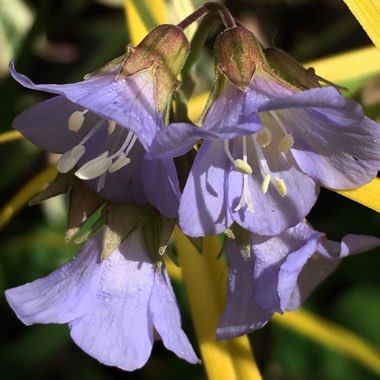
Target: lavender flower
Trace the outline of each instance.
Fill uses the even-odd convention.
[[[121,65],[94,74],[88,79],[78,83],[61,85],[36,85],[23,75],[16,72],[12,64],[10,68],[12,76],[24,86],[36,90],[40,90],[61,95],[39,103],[15,118],[13,126],[36,145],[50,152],[62,154],[57,166],[59,172],[65,173],[77,166],[76,175],[98,191],[105,198],[137,205],[141,205],[149,201],[166,216],[173,217],[177,215],[179,193],[177,176],[173,160],[148,159],[146,153],[156,133],[163,128],[162,114],[156,110],[155,101],[154,70],[145,70],[130,76],[117,78]],[[157,181],[160,181],[160,191],[157,191]]]
[[[101,239],[95,238],[88,241],[77,257],[46,277],[24,285],[7,290],[5,294],[8,302],[19,318],[27,325],[39,323],[69,323],[73,340],[87,353],[104,364],[114,366],[130,371],[141,367],[146,363],[150,355],[154,339],[154,330],[160,335],[166,348],[172,351],[181,358],[191,363],[199,362],[181,326],[179,310],[165,269],[156,270],[144,246],[140,233],[137,228],[117,250],[104,260],[100,260]]]
[[[320,185],[340,189],[356,188],[368,182],[375,177],[380,166],[380,126],[364,116],[360,105],[353,101],[346,100],[334,87],[315,88],[303,91],[292,89],[276,81],[268,75],[255,74],[247,90],[243,91],[231,84],[226,87],[210,109],[201,128],[187,123],[174,123],[159,133],[152,146],[151,153],[157,156],[166,158],[178,156],[191,149],[197,140],[203,139],[182,194],[179,210],[179,224],[186,235],[197,236],[219,233],[229,227],[233,221],[252,232],[264,235],[276,235],[300,222],[309,212],[316,201]]]
[[[341,242],[327,240],[324,234],[314,230],[304,221],[277,236],[269,237],[250,234],[251,256],[247,257],[242,248],[229,238],[226,243],[226,249],[229,265],[227,302],[217,332],[218,338],[226,338],[248,333],[265,325],[275,312],[283,313],[287,310],[291,311],[300,307],[316,286],[335,270],[341,260],[345,257],[363,252],[380,246],[380,239],[371,236],[359,235],[345,235]]]

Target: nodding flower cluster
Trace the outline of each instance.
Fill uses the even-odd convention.
[[[311,69],[305,69],[283,51],[273,48],[263,49],[252,33],[236,23],[227,10],[219,5],[209,3],[177,25],[161,25],[151,31],[137,47],[129,46],[126,53],[78,83],[37,85],[10,66],[11,74],[21,85],[34,90],[50,92],[57,95],[26,110],[15,119],[13,126],[36,145],[49,152],[62,154],[57,163],[59,175],[35,201],[70,191],[68,240],[73,237],[91,214],[103,206],[102,216],[80,240],[87,240],[77,257],[46,277],[6,291],[6,298],[18,317],[27,325],[38,323],[68,323],[72,338],[82,349],[102,363],[130,371],[143,366],[149,358],[156,331],[167,348],[192,364],[199,361],[181,326],[180,313],[162,260],[176,221],[184,234],[193,237],[225,233],[224,250],[228,267],[227,301],[216,334],[221,339],[245,334],[265,325],[274,313],[298,308],[316,286],[334,270],[342,258],[379,246],[380,240],[372,236],[346,235],[340,243],[328,240],[325,234],[314,230],[305,219],[317,200],[320,185],[335,189],[354,189],[372,181],[380,167],[380,126],[365,116],[359,103],[344,98],[336,87],[329,85]],[[215,40],[216,76],[207,105],[198,124],[194,124],[172,104],[173,92],[181,93],[182,87],[177,78],[188,60],[190,45],[183,31],[196,18],[215,11],[222,13],[226,29]]]

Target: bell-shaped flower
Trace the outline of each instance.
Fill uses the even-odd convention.
[[[327,240],[324,234],[314,230],[306,222],[302,222],[277,236],[269,237],[261,236],[251,233],[249,237],[251,254],[249,258],[241,246],[231,239],[227,240],[225,248],[228,260],[228,284],[227,299],[217,332],[218,338],[226,338],[246,334],[265,325],[274,313],[281,313],[299,308],[315,288],[336,269],[342,259],[347,256],[360,253],[380,246],[380,239],[371,236],[359,235],[347,235],[343,237],[341,242]]]
[[[268,75],[256,73],[245,92],[229,83],[211,107],[201,127],[186,123],[174,123],[159,133],[152,145],[151,154],[167,158],[180,155],[189,150],[199,139],[203,140],[195,159],[182,194],[179,210],[179,223],[184,233],[195,236],[219,233],[229,227],[233,221],[252,232],[264,235],[276,235],[300,222],[308,213],[316,202],[320,185],[337,189],[352,189],[362,186],[375,177],[380,166],[380,126],[365,116],[360,105],[353,101],[347,100],[333,87],[320,87],[301,91],[278,82]]]
[[[121,246],[113,251],[107,259],[101,260],[102,243],[100,238],[93,238],[86,243],[77,257],[46,277],[6,291],[6,299],[21,321],[28,325],[39,323],[57,323],[69,325],[72,338],[79,347],[102,363],[130,371],[142,367],[150,356],[156,331],[161,338],[166,348],[172,351],[179,357],[191,363],[199,362],[181,326],[180,314],[172,288],[165,269],[159,269],[152,263],[138,229],[135,229]]]
[[[177,212],[179,194],[176,170],[172,160],[148,159],[146,153],[156,133],[163,127],[162,114],[155,109],[154,70],[145,70],[127,77],[117,78],[120,66],[94,74],[88,79],[78,83],[58,85],[36,85],[23,75],[17,73],[11,64],[11,73],[16,80],[24,86],[36,90],[51,92],[59,95],[36,105],[20,114],[15,120],[13,126],[34,144],[49,152],[62,154],[57,166],[59,172],[64,173],[76,168],[76,175],[108,199],[140,205],[149,201],[163,213],[168,216],[175,216]],[[160,191],[157,191],[156,181],[160,181]]]

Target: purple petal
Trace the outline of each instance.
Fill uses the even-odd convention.
[[[253,272],[254,272],[254,256],[248,258],[240,251],[238,246],[231,240],[226,240],[226,250],[228,257],[228,283],[226,304],[217,331],[217,338],[224,339],[246,334],[264,326],[272,315],[272,312],[262,307],[254,300],[253,295],[255,287]]]
[[[92,111],[105,119],[110,119],[116,121],[116,123],[136,133],[146,149],[151,143],[157,132],[162,126],[162,116],[156,111],[155,104],[154,74],[153,70],[147,70],[137,73],[126,78],[116,80],[118,68],[111,71],[100,72],[81,82],[70,84],[59,85],[55,84],[46,84],[37,85],[24,75],[17,73],[12,62],[10,66],[10,71],[12,75],[19,83],[28,88],[38,90],[59,94],[64,96],[72,102]]]
[[[76,132],[68,130],[68,122],[69,118],[74,111],[81,111],[84,109],[61,96],[57,96],[37,104],[17,116],[14,121],[13,126],[34,144],[47,151],[53,153],[63,153],[78,144],[83,138],[100,119],[95,113],[87,113],[82,128]]]
[[[380,239],[373,236],[361,235],[355,235],[349,234],[344,236],[341,242],[341,248],[339,258],[342,258],[351,255],[362,253],[371,250],[380,246]]]
[[[256,132],[261,129],[262,125],[257,110],[257,105],[251,94],[243,91],[231,84],[226,87],[222,92],[220,96],[211,107],[207,115],[202,128],[206,131],[213,134],[217,138],[230,139],[238,136],[249,135]]]
[[[288,294],[283,298],[284,306],[289,310],[294,310],[300,307],[314,289],[322,282],[336,269],[339,264],[341,259],[349,255],[361,253],[380,246],[380,239],[372,236],[358,235],[345,235],[341,243],[327,240],[320,240],[319,244],[315,253],[309,260],[306,254],[303,258],[294,254],[290,255],[287,261],[281,269],[280,276],[280,283],[286,281],[289,274],[289,266],[298,262],[299,269],[299,274],[297,279],[297,283],[289,284]],[[291,279],[294,281],[294,277]]]
[[[298,225],[276,236],[271,237],[267,237],[251,234],[251,240],[252,254],[255,258],[254,273],[254,298],[261,306],[273,311],[280,311],[280,301],[278,289],[278,277],[280,269],[286,258],[290,253],[295,252],[302,251],[307,243],[316,232],[304,223],[299,223]]]
[[[207,133],[201,128],[189,123],[172,123],[167,127],[162,129],[158,134],[150,147],[149,152],[153,157],[167,158],[178,157],[190,151],[198,140],[202,138],[207,137]]]
[[[291,108],[290,112],[294,112],[294,109],[299,108],[318,113],[323,117],[329,120],[330,124],[334,124],[338,126],[346,126],[353,125],[361,121],[364,116],[361,106],[356,102],[350,100],[346,100],[334,87],[324,87],[320,88],[315,88],[278,97],[273,97],[268,101],[261,105],[259,111],[269,111],[279,109],[286,109]]]
[[[341,189],[352,189],[363,185],[375,177],[380,166],[380,126],[371,120],[366,118],[352,126],[344,127],[337,126],[327,121],[315,114],[311,114],[301,110],[283,111],[285,125],[293,135],[295,140],[292,152],[300,167],[306,174],[312,177],[325,186]]]
[[[310,178],[300,171],[297,164],[290,153],[284,154],[278,152],[276,131],[272,130],[272,143],[263,149],[268,166],[271,172],[272,181],[278,178],[285,182],[287,193],[282,197],[271,182],[266,193],[262,192],[262,185],[266,173],[262,173],[263,167],[255,146],[248,144],[248,161],[253,171],[253,175],[247,175],[248,186],[254,212],[247,207],[242,207],[239,211],[234,211],[242,196],[243,187],[243,174],[232,169],[228,179],[228,201],[234,220],[249,231],[263,235],[276,235],[300,222],[309,212],[315,203],[319,192],[319,186]],[[232,152],[235,159],[243,156],[241,145],[235,139]]]
[[[312,255],[316,252],[321,234],[319,233],[315,233],[308,239],[300,249],[289,253],[285,261],[281,266],[278,277],[278,292],[280,299],[280,309],[284,312],[287,308],[294,291],[297,288],[298,278],[305,265]],[[322,267],[318,268],[322,270]]]
[[[314,289],[322,282],[336,269],[339,264],[339,261],[324,257],[317,253],[308,258],[306,253],[304,257],[299,258],[300,271],[298,274],[297,282],[288,284],[289,288],[287,294],[283,297],[282,307],[290,311],[298,309],[306,300]],[[281,278],[284,277],[281,281],[287,281],[286,277],[290,274],[285,272],[280,274]]]
[[[180,315],[173,291],[165,269],[161,272],[156,272],[150,303],[150,311],[152,315],[153,323],[155,328],[161,337],[166,348],[174,352],[179,357],[191,363],[195,364],[200,363],[187,337],[182,329]]]
[[[108,259],[101,262],[101,274],[95,298],[84,315],[70,323],[72,338],[83,350],[104,364],[118,367],[125,370],[131,371],[143,366],[149,358],[153,343],[153,324],[148,312],[150,298],[155,274],[153,266],[149,259],[138,231],[132,233],[119,249],[115,250]]]
[[[189,175],[181,198],[179,210],[179,223],[184,233],[190,236],[199,236],[215,234],[222,232],[232,223],[232,219],[228,210],[227,199],[227,195],[225,190],[228,173],[228,169],[230,164],[226,155],[224,154],[223,141],[216,141],[214,142],[204,142],[201,147],[197,155]]]
[[[66,323],[83,315],[89,306],[95,294],[97,283],[99,279],[98,257],[101,247],[101,243],[100,239],[92,239],[87,242],[77,257],[61,267],[46,277],[39,279],[27,284],[14,288],[6,290],[5,294],[8,302],[20,320],[27,325],[38,323]]]
[[[140,174],[142,178],[145,193],[151,204],[159,210],[164,215],[168,217],[177,217],[179,204],[180,194],[176,168],[172,159],[167,159],[163,160],[159,159],[150,159],[146,157],[142,160],[141,170]]]

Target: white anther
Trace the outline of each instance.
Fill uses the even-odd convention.
[[[132,160],[123,153],[118,156],[118,157],[112,164],[108,169],[109,174],[110,173],[113,173],[125,166],[129,164],[131,161]]]
[[[79,178],[85,180],[90,180],[98,177],[107,172],[112,163],[112,159],[108,156],[109,152],[107,151],[97,157],[87,162],[80,168],[74,174]]]
[[[113,120],[108,120],[108,131],[107,129],[108,135],[110,135],[115,131],[116,127],[116,122]]]
[[[283,179],[277,177],[277,178],[274,179],[273,184],[278,193],[281,197],[285,197],[287,193],[287,190],[286,185]]]
[[[241,173],[250,175],[254,172],[253,171],[250,165],[245,161],[241,159],[236,159],[234,162],[235,169]]]
[[[78,111],[74,111],[70,116],[68,120],[68,128],[69,130],[74,132],[78,132],[83,125],[85,120],[85,116],[84,116],[88,111],[89,110],[80,111],[76,110]]]
[[[294,139],[292,135],[291,134],[287,134],[281,138],[278,143],[277,148],[278,151],[285,154],[289,152],[289,150],[293,147],[294,143]]]
[[[272,175],[268,174],[264,177],[261,187],[261,189],[264,194],[266,194],[268,190],[270,184],[271,176]]]
[[[98,178],[97,185],[97,192],[101,192],[99,191],[103,190],[104,186],[105,186],[106,178],[107,173],[106,172],[104,173]]]
[[[66,173],[73,169],[77,163],[84,154],[86,150],[85,146],[81,145],[78,145],[65,152],[60,158],[57,163],[57,168],[58,172],[62,173]]]
[[[272,136],[271,132],[267,127],[263,127],[257,134],[257,140],[261,147],[265,147],[269,145],[271,142]]]

